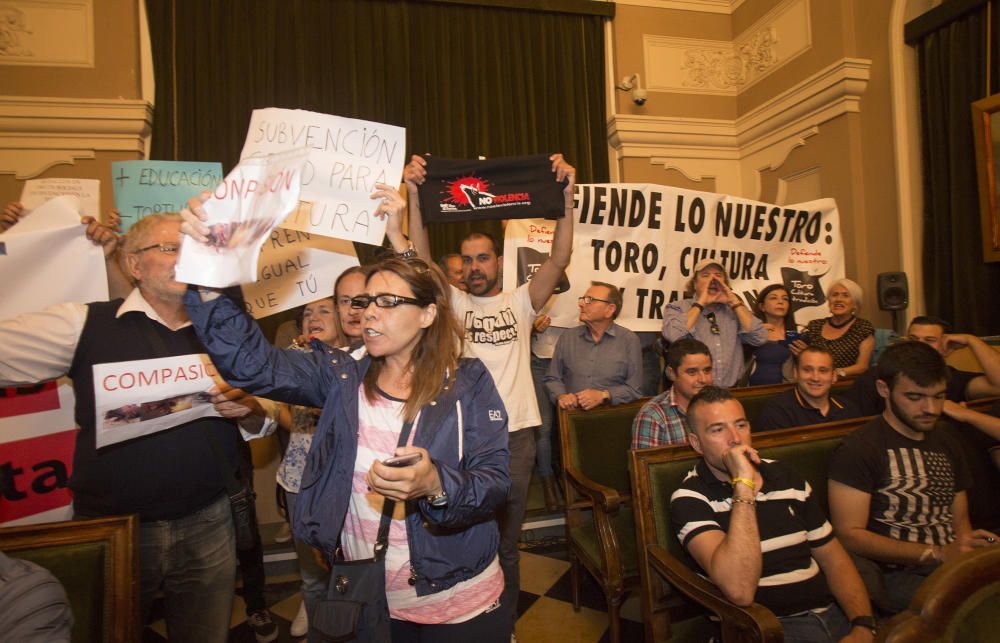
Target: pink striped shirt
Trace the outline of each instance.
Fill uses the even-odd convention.
[[[503,576],[497,558],[481,573],[446,590],[421,597],[417,596],[415,587],[410,585],[411,567],[405,520],[405,504],[397,501],[390,525],[386,558],[386,589],[391,618],[426,624],[462,623],[479,615],[496,603],[503,589]],[[391,398],[380,392],[374,403],[367,400],[362,385],[359,389],[359,435],[350,502],[341,537],[342,548],[346,560],[358,560],[372,557],[383,505],[384,497],[367,489],[366,476],[374,461],[389,458],[394,454],[402,427],[402,401]],[[409,439],[411,445],[419,426],[415,423]]]

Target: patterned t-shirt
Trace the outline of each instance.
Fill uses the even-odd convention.
[[[841,337],[831,340],[822,337],[822,328],[827,318],[811,320],[807,325],[805,333],[809,345],[825,348],[830,351],[834,358],[834,368],[847,368],[854,365],[857,361],[859,356],[861,343],[868,337],[874,335],[874,328],[870,321],[858,318],[854,320],[850,327]]]
[[[921,441],[911,440],[896,431],[880,416],[845,438],[832,455],[828,474],[830,479],[870,494],[871,500],[867,529],[875,533],[898,540],[933,545],[946,545],[954,539],[952,506],[956,493],[972,487],[971,475],[960,454],[960,448],[947,433],[947,426],[942,422]]]

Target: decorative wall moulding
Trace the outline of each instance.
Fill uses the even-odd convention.
[[[718,190],[755,198],[759,190],[759,172],[779,168],[794,149],[806,144],[807,139],[817,134],[822,124],[841,115],[860,112],[860,101],[869,81],[871,60],[845,58],[818,72],[760,106],[733,120],[617,114],[609,119],[607,126],[608,139],[619,161],[626,158],[646,158],[651,164],[679,170],[692,181],[713,175]]]
[[[60,163],[72,164],[77,159],[95,157],[96,153],[110,151],[143,154],[152,123],[152,105],[146,101],[117,99],[77,99],[69,98],[0,96],[0,173],[15,173],[18,179],[31,178]]]
[[[94,67],[94,24],[92,0],[4,0],[0,7],[0,64],[24,66]]]
[[[649,91],[660,91],[734,96],[769,75],[812,47],[809,0],[789,0],[778,5],[732,41],[705,40],[644,34],[643,41],[645,72]]]
[[[720,14],[731,14],[743,4],[745,0],[615,0],[617,5],[630,5],[663,9],[668,9]]]

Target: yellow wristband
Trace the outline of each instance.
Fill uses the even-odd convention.
[[[740,477],[732,478],[732,485],[735,487],[736,484],[741,483],[749,487],[754,494],[756,490],[756,484],[750,479]]]

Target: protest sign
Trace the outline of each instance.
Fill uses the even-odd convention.
[[[77,198],[79,202],[78,212],[82,216],[91,216],[100,221],[100,181],[91,179],[65,178],[48,178],[26,180],[19,200],[26,211],[33,211],[49,200],[61,196],[72,196]]]
[[[557,295],[551,309],[554,326],[576,326],[578,315],[576,300],[594,280],[611,283],[623,289],[624,304],[618,322],[634,331],[660,331],[665,305],[682,297],[696,263],[707,256],[720,260],[734,290],[752,307],[760,290],[772,283],[785,283],[791,297],[791,311],[798,325],[827,314],[824,291],[832,281],[844,276],[843,248],[836,203],[831,199],[781,206],[723,195],[648,184],[577,185],[573,260],[567,270],[568,294]],[[504,288],[513,288],[528,280],[548,256],[554,228],[552,221],[518,219],[507,224],[504,254]]]
[[[421,212],[426,223],[543,217],[548,218],[562,218],[566,210],[563,192],[566,182],[555,182],[548,154],[480,160],[459,160],[436,157],[426,157],[426,180],[419,187]]]
[[[5,232],[0,235],[0,319],[11,318],[23,312],[39,310],[50,304],[70,301],[82,303],[108,299],[107,277],[103,250],[85,237],[85,228],[80,222],[77,197],[62,196],[47,201]]]
[[[0,389],[0,525],[7,526],[22,524],[67,520],[72,517],[71,495],[67,485],[71,471],[77,431],[73,415],[74,399],[71,384],[64,379],[29,387]]]
[[[301,110],[269,108],[253,111],[241,158],[303,147],[309,148],[309,157],[303,170],[301,199],[305,202],[288,218],[283,227],[380,246],[384,236],[385,221],[372,216],[379,202],[369,198],[376,182],[398,187],[402,178],[405,149],[405,129],[401,127]]]
[[[338,276],[346,269],[359,264],[353,244],[349,241],[280,228],[272,231],[270,238],[262,247],[257,279],[254,283],[244,285],[242,289],[248,312],[257,319],[315,301],[319,299],[333,296],[334,284]]]
[[[124,362],[97,364],[93,366],[94,377],[96,444],[98,448],[168,429],[207,416],[219,416],[207,391],[221,381],[206,354],[190,354],[181,356]]]
[[[150,161],[123,161],[112,163],[112,181],[115,205],[121,216],[122,231],[127,232],[135,222],[150,214],[159,213],[177,212],[185,206],[188,200],[204,191],[213,191],[222,179],[222,164],[216,162]]]
[[[243,159],[213,191],[212,195],[203,205],[207,218],[206,223],[210,229],[208,243],[200,243],[185,235],[182,241],[181,253],[176,266],[176,279],[181,282],[213,287],[224,287],[252,282],[256,277],[261,247],[270,234],[298,204],[303,168],[307,153],[304,148],[265,156]]]

